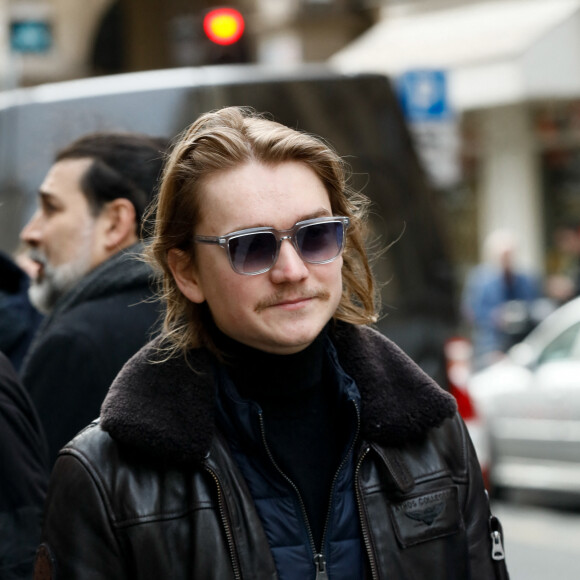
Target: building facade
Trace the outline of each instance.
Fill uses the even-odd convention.
[[[361,0],[235,0],[226,3],[215,0],[60,0],[0,0],[0,57],[4,65],[0,74],[0,87],[7,88],[73,79],[102,74],[232,62],[303,62],[323,61],[355,38],[375,22],[377,14],[376,2]],[[235,46],[219,47],[208,41],[203,31],[203,17],[209,10],[225,4],[237,9],[244,15],[246,26],[244,34]],[[33,43],[43,33],[49,41]],[[15,38],[31,41],[15,45]],[[20,36],[14,34],[19,26]]]
[[[363,70],[386,73],[394,79],[402,79],[410,71],[441,71],[446,77],[449,103],[454,119],[458,145],[453,151],[457,166],[456,181],[438,189],[445,206],[451,243],[459,270],[463,272],[481,259],[483,242],[491,231],[499,228],[512,230],[519,239],[521,266],[539,276],[555,273],[564,257],[554,243],[554,235],[560,222],[580,220],[580,180],[578,138],[578,108],[580,104],[580,1],[576,0],[431,0],[391,3],[383,8],[377,24],[331,58],[332,63],[344,70]]]

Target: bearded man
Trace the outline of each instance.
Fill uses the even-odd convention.
[[[160,310],[148,300],[152,296],[150,268],[134,257],[141,252],[141,218],[156,189],[167,144],[165,139],[126,133],[97,133],[82,137],[58,153],[40,188],[38,209],[21,233],[21,239],[29,248],[29,256],[39,265],[29,290],[30,301],[46,316],[29,350],[22,369],[22,379],[36,406],[47,435],[51,459],[89,421],[98,415],[101,403],[113,378],[127,359],[151,338]]]

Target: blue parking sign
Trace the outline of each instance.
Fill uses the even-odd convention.
[[[52,32],[50,24],[44,20],[17,20],[10,23],[10,42],[12,51],[22,53],[43,53],[49,51],[52,45]]]
[[[412,121],[434,121],[447,119],[452,116],[448,100],[446,76],[445,72],[440,70],[414,70],[405,72],[398,78],[397,85],[401,104],[406,118]]]

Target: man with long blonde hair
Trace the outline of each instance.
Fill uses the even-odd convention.
[[[135,355],[116,378],[103,405],[101,417],[61,451],[51,479],[43,536],[36,563],[37,577],[83,578],[260,579],[475,579],[506,578],[499,524],[490,514],[477,459],[454,402],[397,347],[369,326],[376,320],[374,281],[365,251],[366,198],[348,189],[346,169],[339,156],[319,138],[291,129],[244,108],[232,107],[202,115],[176,142],[164,170],[147,257],[159,270],[166,313],[163,334]]]

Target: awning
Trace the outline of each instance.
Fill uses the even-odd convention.
[[[580,97],[580,0],[491,0],[472,4],[419,12],[408,6],[384,8],[379,22],[353,42],[331,57],[330,62],[339,69],[350,72],[371,71],[396,76],[410,70],[425,69],[443,70],[447,72],[450,103],[459,110],[489,107],[535,99]]]

